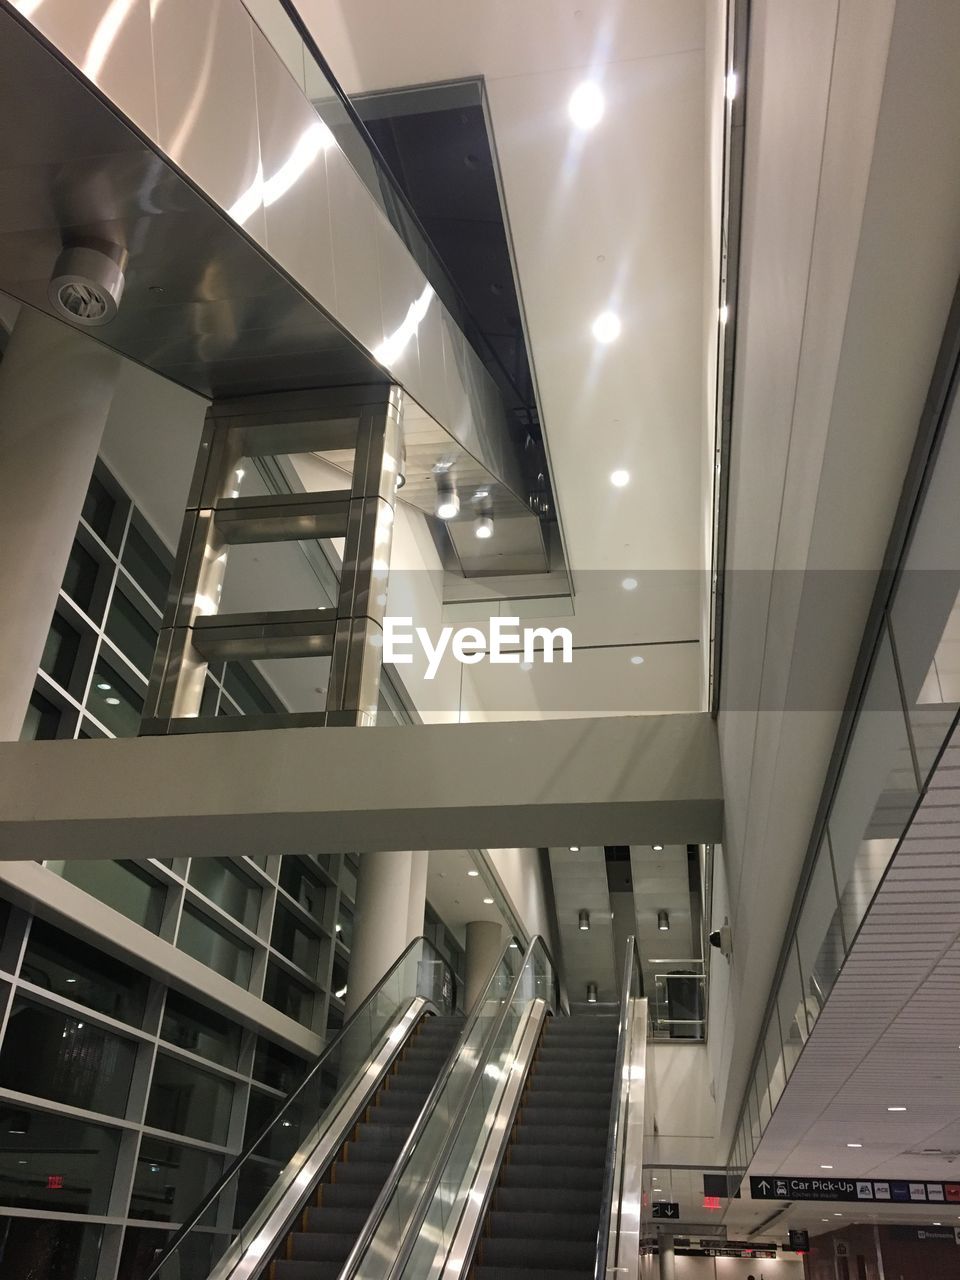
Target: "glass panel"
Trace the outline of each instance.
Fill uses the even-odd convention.
[[[61,862],[50,862],[45,865],[67,880],[134,921],[155,933],[159,930],[166,893],[166,889],[135,864],[128,862],[72,860]]]
[[[254,1079],[286,1094],[294,1089],[297,1084],[302,1080],[308,1069],[308,1063],[303,1059],[261,1037],[257,1042],[253,1070]]]
[[[241,1033],[239,1025],[222,1015],[193,1001],[171,989],[167,993],[161,1033],[162,1039],[226,1067],[236,1068],[239,1057]]]
[[[281,709],[279,701],[272,696],[241,666],[236,663],[226,663],[223,683],[226,691],[236,703],[242,713],[254,715],[274,712]]]
[[[96,1275],[103,1231],[101,1226],[86,1226],[78,1222],[46,1221],[29,1218],[1,1217],[0,1222],[0,1261],[4,1276],[19,1280],[87,1280]]]
[[[119,1271],[119,1280],[146,1280],[151,1274],[162,1249],[173,1233],[172,1229],[141,1227],[126,1227],[124,1234]],[[207,1277],[228,1240],[226,1234],[197,1231],[192,1233],[181,1250],[172,1270],[164,1269],[161,1280],[185,1280],[189,1277]]]
[[[287,911],[278,905],[275,914],[272,935],[272,944],[275,949],[312,977],[316,977],[320,947],[320,939],[310,932]]]
[[[337,999],[343,1000],[347,993],[348,971],[345,962],[335,957],[332,969],[331,984],[333,993]]]
[[[102,573],[106,579],[108,571],[96,558],[81,545],[79,541],[75,541],[71,550],[62,585],[62,589],[78,607],[95,621],[99,621],[102,614],[102,597],[105,593],[105,583],[101,583],[101,591],[97,593],[98,581]],[[97,600],[96,608],[94,601],[98,593],[101,598]]]
[[[87,702],[87,710],[116,737],[134,737],[138,734],[144,698],[125,680],[118,676],[110,664],[101,656],[97,663]]]
[[[59,1115],[53,1115],[8,1105],[0,1105],[0,1197],[6,1206],[47,1211],[105,1214],[107,1209],[118,1150],[118,1135],[115,1131]]]
[[[781,1042],[779,1017],[776,1005],[772,1010],[765,1039],[765,1056],[769,1081],[768,1094],[770,1111],[775,1109],[786,1083],[783,1048]]]
[[[30,982],[119,1020],[138,1026],[142,1023],[149,980],[132,968],[36,918],[32,922],[21,974]]]
[[[223,1171],[224,1156],[145,1135],[142,1139],[134,1176],[134,1181],[128,1217],[141,1219],[178,1222],[183,1220],[202,1197],[205,1191]]]
[[[769,1093],[766,1064],[764,1051],[761,1045],[760,1056],[755,1075],[755,1090],[757,1098],[758,1112],[758,1117],[761,1133],[765,1130],[770,1118],[772,1110],[769,1100]]]
[[[804,985],[803,989],[810,1025],[816,1020],[829,994],[844,959],[843,939],[828,843],[824,840],[819,851],[812,877],[806,891],[797,927],[796,936]]]
[[[156,552],[134,523],[130,525],[124,546],[121,562],[126,570],[147,596],[162,611],[165,605],[169,587],[170,571]]]
[[[82,517],[86,522],[105,542],[109,542],[112,521],[118,506],[115,499],[98,477],[94,475],[91,479],[82,509]]]
[[[31,696],[21,736],[24,741],[56,739],[59,727],[62,711],[36,691]]]
[[[884,634],[856,726],[829,819],[829,828],[847,946],[851,943],[899,839],[904,830],[917,797],[914,769],[889,638]]]
[[[281,859],[279,877],[279,883],[282,889],[297,901],[299,905],[317,920],[322,922],[326,897],[326,890],[317,879],[310,875],[303,861],[295,857],[286,856]]]
[[[40,668],[64,689],[69,689],[76,664],[80,643],[80,634],[61,617],[55,614],[40,658]]]
[[[179,948],[216,971],[229,980],[244,986],[249,982],[252,960],[252,950],[238,942],[227,930],[185,904],[180,924],[177,942]]]
[[[134,1044],[83,1021],[18,996],[14,1002],[0,1054],[0,1085],[13,1091],[40,1096],[76,1107],[122,1117],[125,1111],[135,1056]]]
[[[347,907],[341,903],[338,914],[338,919],[336,927],[337,938],[340,943],[348,948],[352,948],[354,925],[354,913]]]
[[[264,1000],[278,1010],[307,1027],[312,1025],[314,1006],[314,992],[291,977],[276,965],[268,963],[264,992]]]
[[[224,1144],[227,1139],[233,1093],[233,1084],[191,1065],[159,1052],[156,1060],[146,1118],[146,1125],[210,1142]]]
[[[105,629],[107,635],[126,657],[145,677],[149,677],[159,632],[159,624],[153,624],[122,590],[117,589],[114,594]]]
[[[782,1038],[785,1076],[788,1080],[809,1034],[806,1010],[803,998],[803,988],[795,943],[790,948],[779,991],[777,1001]]]
[[[227,858],[192,858],[189,873],[189,883],[227,913],[249,928],[254,929],[258,919],[261,897],[260,889]]]

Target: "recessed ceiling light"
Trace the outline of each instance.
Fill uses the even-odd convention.
[[[843,1217],[842,1213],[838,1212],[834,1212],[833,1216],[838,1217]]]
[[[102,691],[108,691],[111,689],[111,685],[106,682],[98,682],[97,688]]]
[[[494,901],[492,897],[485,897],[482,902],[486,905],[493,905]]]
[[[853,1148],[855,1149],[862,1148],[862,1143],[855,1142],[851,1142],[846,1144],[848,1148]]]
[[[637,654],[632,656],[630,660],[633,665],[640,665],[644,663],[644,656]]]
[[[612,472],[610,476],[610,481],[613,486],[619,488],[623,488],[629,483],[630,477],[630,473],[624,469],[617,469]]]
[[[904,1112],[907,1110],[906,1106],[888,1106],[887,1108],[888,1112]]]
[[[651,846],[654,852],[659,852],[663,851],[664,846],[661,844],[655,844]]]
[[[938,1227],[942,1226],[942,1222],[937,1221],[932,1223],[933,1226]]]
[[[835,1167],[831,1164],[821,1164],[820,1168],[823,1170],[831,1170]]]
[[[120,704],[120,699],[114,696],[105,698],[105,702],[109,705],[115,706]]]
[[[474,869],[470,869],[467,874],[471,877],[479,877],[479,872]]]
[[[829,1223],[829,1218],[822,1218],[821,1221],[825,1223]]]
[[[598,85],[591,81],[584,81],[571,94],[568,104],[568,112],[571,120],[577,128],[585,130],[593,128],[603,116],[605,107],[604,95]]]
[[[627,577],[622,580],[622,587],[624,590],[631,591],[635,590],[638,586],[638,582],[635,578]]]
[[[492,516],[488,515],[481,515],[476,518],[474,530],[475,535],[478,539],[485,540],[493,537],[494,530],[494,522]]]
[[[570,846],[569,849],[572,852],[578,852],[580,851],[580,847],[578,846]]]
[[[596,341],[603,344],[608,344],[616,340],[621,335],[622,325],[619,316],[614,312],[609,310],[601,313],[594,319],[592,326],[592,332]]]
[[[530,672],[533,668],[533,663],[528,661],[524,661],[520,663],[520,670],[524,672]]]

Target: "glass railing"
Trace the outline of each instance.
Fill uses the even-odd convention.
[[[700,1042],[704,1040],[706,1026],[704,961],[700,958],[658,959],[647,961],[653,976],[652,989],[649,993],[649,1033],[652,1040],[684,1040]]]
[[[464,298],[447,271],[417,215],[358,112],[340,86],[293,0],[243,0],[246,8],[287,67],[386,218],[391,223],[422,272],[498,385],[507,407],[536,412],[470,312]]]
[[[535,1000],[543,1001],[550,1010],[557,1007],[557,978],[555,966],[542,940],[536,937],[523,955],[517,948],[485,998],[486,1037],[481,1054],[470,1056],[470,1078],[464,1089],[458,1081],[456,1102],[440,1102],[422,1136],[419,1151],[399,1182],[380,1231],[375,1235],[354,1274],[364,1280],[412,1280],[438,1272],[449,1255],[466,1207],[480,1194],[475,1185],[484,1152],[496,1120],[498,1104],[515,1069],[519,1038]]]
[[[268,1124],[260,1131],[203,1197],[146,1274],[145,1280],[179,1280],[225,1274],[254,1250],[268,1256],[273,1243],[267,1224],[291,1196],[305,1198],[322,1169],[312,1167],[326,1140],[341,1129],[341,1110],[361,1107],[411,1028],[409,1016],[413,1001],[419,998],[445,1014],[453,1010],[454,978],[450,968],[429,941],[421,937],[411,943],[322,1053],[303,1081],[288,1096]]]
[[[642,1192],[646,1031],[646,1012],[642,995],[642,973],[635,938],[630,936],[627,942],[620,1001],[617,1054],[606,1151],[604,1185],[593,1280],[605,1280],[609,1273],[632,1280],[639,1276]]]

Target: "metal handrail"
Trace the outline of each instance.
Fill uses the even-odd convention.
[[[617,1050],[614,1077],[614,1089],[611,1107],[605,1156],[605,1174],[594,1266],[594,1280],[605,1280],[607,1267],[611,1217],[613,1213],[616,1157],[625,1118],[621,1114],[621,1098],[624,1067],[631,1026],[631,991],[635,956],[639,972],[639,957],[635,936],[631,935],[627,940],[619,1018]],[[618,1203],[622,1199],[624,1166],[621,1162]]]
[[[520,940],[513,935],[504,948],[487,984],[470,1014],[453,1050],[435,1082],[377,1198],[360,1234],[341,1270],[339,1280],[351,1280],[383,1218],[405,1168],[423,1133],[452,1068],[476,1023],[501,966],[505,961],[513,945],[520,946]],[[499,1018],[488,1032],[483,1045],[484,1051],[500,1022]],[[525,956],[520,963],[520,975],[525,967]],[[481,1051],[481,1058],[486,1055]]]
[[[478,1063],[448,1131],[447,1136],[422,1193],[414,1214],[387,1275],[387,1280],[394,1280],[401,1275],[409,1258],[458,1137],[461,1123],[481,1083],[484,1065],[482,1058]],[[494,1041],[504,1023],[527,967],[539,945],[553,968],[553,963],[543,939],[535,934],[523,956],[518,974],[487,1039],[488,1044]]]
[[[164,1266],[237,1174],[271,1132],[282,1115],[295,1103],[317,1076],[334,1051],[338,1048],[350,1029],[414,949],[422,944],[427,945],[454,978],[451,967],[428,939],[421,935],[409,943],[360,1005],[345,1021],[337,1036],[322,1050],[314,1065],[301,1082],[287,1096],[281,1106],[256,1136],[230,1164],[211,1189],[195,1208],[188,1219],[184,1221],[159,1256],[144,1280],[155,1280]]]

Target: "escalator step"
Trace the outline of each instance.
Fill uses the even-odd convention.
[[[369,1207],[340,1207],[329,1205],[318,1207],[309,1207],[305,1212],[301,1229],[306,1233],[359,1234],[369,1214]]]
[[[270,1280],[337,1280],[343,1265],[342,1261],[328,1262],[280,1259],[273,1262],[268,1273]]]
[[[489,1238],[523,1240],[590,1241],[595,1247],[598,1228],[599,1211],[582,1213],[562,1212],[514,1212],[496,1209],[488,1215],[486,1228]]]
[[[557,1114],[558,1122],[563,1122],[564,1118],[583,1114],[588,1111],[609,1114],[611,1097],[586,1095],[574,1090],[535,1089],[531,1088],[522,1101],[521,1107],[523,1111],[549,1109]]]
[[[352,1183],[339,1182],[324,1184],[321,1190],[321,1207],[362,1209],[365,1214],[369,1212],[380,1190],[378,1185],[358,1182]]]
[[[579,1270],[563,1268],[533,1269],[522,1267],[483,1265],[474,1265],[471,1273],[475,1280],[592,1280],[592,1266]],[[326,1280],[326,1277],[317,1276],[316,1280]],[[290,1277],[290,1280],[299,1280],[299,1277]],[[286,1277],[278,1277],[278,1280],[286,1280]]]
[[[511,1187],[500,1185],[495,1192],[494,1210],[517,1214],[557,1212],[593,1213],[598,1219],[601,1207],[602,1189],[598,1183],[597,1188],[585,1190],[538,1186],[532,1187]]]
[[[608,1138],[607,1126],[586,1127],[582,1126],[572,1127],[560,1126],[545,1117],[541,1123],[522,1122],[515,1127],[513,1138],[514,1144],[533,1145],[541,1147],[571,1146],[592,1149],[597,1146],[604,1147]]]
[[[572,1240],[520,1239],[513,1238],[501,1239],[483,1237],[480,1242],[478,1263],[512,1268],[528,1266],[540,1270],[559,1268],[570,1270],[592,1269],[595,1260],[596,1246],[595,1240]]]
[[[342,1262],[347,1258],[356,1238],[356,1233],[335,1234],[330,1232],[293,1232],[288,1236],[287,1251],[290,1259],[299,1261]]]
[[[603,1165],[570,1167],[554,1164],[546,1166],[511,1162],[501,1167],[499,1185],[506,1188],[557,1188],[595,1192],[602,1187]]]
[[[585,1148],[557,1143],[550,1145],[526,1143],[512,1145],[509,1154],[510,1165],[522,1164],[552,1167],[558,1164],[571,1168],[600,1166],[604,1163],[605,1148],[603,1143]]]
[[[338,1164],[335,1171],[334,1185],[355,1184],[376,1184],[379,1188],[386,1180],[392,1167],[392,1162],[348,1162]]]

